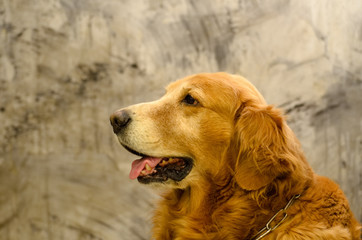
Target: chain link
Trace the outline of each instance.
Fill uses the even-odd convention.
[[[288,210],[295,200],[299,198],[301,194],[297,194],[292,197],[284,208],[280,209],[275,215],[270,218],[265,227],[258,232],[252,239],[253,240],[259,240],[266,236],[268,234],[273,231],[277,228],[287,219],[288,215],[286,211]],[[281,220],[280,220],[274,224],[273,223],[278,216],[281,215],[282,213],[282,217]]]

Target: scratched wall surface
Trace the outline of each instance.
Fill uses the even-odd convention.
[[[362,165],[362,2],[358,0],[343,1],[335,0],[306,1],[288,0],[255,1],[243,0],[211,1],[156,0],[152,1],[130,0],[51,0],[2,0],[0,6],[0,240],[37,239],[148,239],[150,235],[150,219],[157,193],[127,178],[131,162],[135,157],[122,150],[112,133],[108,118],[111,112],[126,105],[152,100],[161,96],[167,83],[191,73],[223,71],[244,75],[256,85],[269,102],[285,109],[292,127],[301,141],[310,162],[317,173],[328,176],[340,184],[347,196],[358,219],[362,220],[361,191]]]

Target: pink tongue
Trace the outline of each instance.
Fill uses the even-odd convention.
[[[137,160],[133,161],[131,170],[129,176],[130,179],[135,179],[139,176],[141,172],[145,167],[146,163],[152,168],[154,168],[162,159],[163,158],[145,157],[144,158]]]

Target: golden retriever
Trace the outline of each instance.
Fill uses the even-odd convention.
[[[263,97],[251,83],[239,76],[222,73],[204,73],[187,77],[170,84],[165,95],[157,101],[134,105],[117,111],[111,115],[111,123],[120,143],[129,151],[142,157],[132,163],[130,178],[145,184],[167,186],[154,216],[153,238],[158,240],[205,239],[263,239],[294,240],[339,239],[360,239],[360,226],[350,210],[348,202],[340,188],[333,182],[327,178],[316,175],[307,162],[296,137],[288,126],[280,110],[266,103]]]

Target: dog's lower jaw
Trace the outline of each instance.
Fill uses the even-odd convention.
[[[163,191],[161,192],[177,189],[183,189],[187,188],[187,185],[183,184],[183,182],[177,182],[173,180],[169,179],[163,182],[151,182],[146,184],[147,186],[153,189]]]

